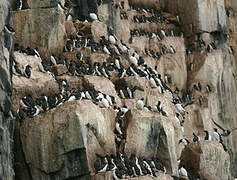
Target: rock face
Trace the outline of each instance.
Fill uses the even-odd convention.
[[[148,158],[155,157],[159,157],[165,165],[169,173],[178,175],[177,168],[177,158],[175,150],[176,149],[175,144],[175,139],[173,126],[171,122],[164,118],[159,118],[154,114],[144,111],[135,110],[128,112],[128,119],[127,138],[127,142],[125,146],[125,151],[129,154],[134,153],[138,156],[142,156]],[[135,132],[140,132],[135,136],[133,135],[137,133]]]
[[[229,170],[229,161],[230,161],[228,153],[224,152],[222,146],[215,142],[209,142],[199,141],[201,142],[189,144],[184,150],[183,150],[181,158],[181,165],[185,167],[188,171],[193,172],[197,171],[200,172],[200,175],[209,179],[231,179]]]
[[[17,43],[26,48],[28,47],[35,48],[37,47],[40,53],[46,57],[52,54],[58,54],[58,52],[62,51],[64,44],[66,36],[65,27],[64,25],[65,17],[64,13],[60,11],[57,7],[57,3],[55,1],[52,5],[56,6],[48,6],[44,7],[38,6],[30,8],[32,9],[27,9],[20,11],[16,11],[12,12],[14,28],[16,29],[16,33],[14,37],[14,42]],[[32,5],[36,5],[35,1]],[[23,20],[26,23],[22,23]],[[44,4],[46,3],[41,3]]]
[[[30,118],[25,120],[21,132],[21,136],[23,151],[27,154],[26,159],[26,163],[30,165],[31,175],[40,179],[64,179],[72,177],[89,177],[89,172],[93,172],[93,163],[96,158],[94,151],[102,156],[108,154],[114,154],[116,150],[114,141],[112,128],[114,125],[115,113],[109,110],[105,111],[101,110],[89,101],[83,102],[67,103],[64,105],[60,106],[60,108],[53,110],[49,113],[40,115],[32,122]],[[36,142],[40,144],[35,144]]]
[[[119,156],[124,152],[129,156],[134,154],[138,157],[146,159],[158,158],[166,170],[166,174],[160,171],[154,177],[147,175],[132,177],[124,176],[123,179],[173,179],[173,177],[188,178],[179,176],[179,168],[184,167],[194,179],[200,176],[209,180],[230,180],[237,176],[237,137],[236,96],[237,92],[236,81],[236,20],[237,5],[234,0],[125,0],[105,1],[85,0],[45,0],[41,1],[23,0],[22,9],[17,11],[17,3],[12,1],[12,10],[13,26],[15,30],[14,43],[19,44],[20,48],[16,46],[16,51],[12,52],[12,37],[4,29],[5,24],[11,25],[7,1],[0,1],[0,46],[0,74],[0,138],[4,141],[0,147],[0,178],[13,179],[11,148],[14,128],[15,179],[23,180],[38,179],[76,179],[81,180],[92,179],[96,180],[113,179],[114,173],[111,169],[105,172],[97,173],[93,165],[96,160],[107,155]],[[29,111],[20,100],[29,94],[35,99],[46,96],[50,108],[45,110],[38,104],[30,108],[39,108],[40,114],[29,115]],[[214,136],[214,127],[222,135],[227,128],[232,133],[222,138],[225,149]],[[22,75],[14,71],[12,89],[11,78],[11,71],[14,56],[14,70],[17,66]],[[15,123],[10,117],[11,95],[13,112],[18,112]],[[23,71],[27,64],[31,66],[31,77],[27,78]],[[204,141],[206,129],[212,137],[212,141]],[[143,97],[144,109],[138,108],[137,101]],[[181,111],[174,105],[177,101],[183,105],[185,112]],[[116,113],[117,108],[124,110],[127,105],[128,111],[124,114]],[[185,146],[179,141],[184,138],[188,139],[191,143]],[[91,20],[89,13],[96,13],[99,20]],[[113,98],[114,102],[107,106],[104,98]],[[199,136],[201,141],[193,143],[193,133]],[[116,43],[107,42],[111,34],[115,37]],[[27,116],[23,121],[19,113],[20,108]],[[118,130],[118,122],[122,122],[122,134]],[[37,47],[40,57],[30,50]],[[58,1],[64,6],[65,10],[59,8]],[[72,15],[72,20],[68,19],[68,14]],[[128,92],[128,87],[135,91]],[[138,66],[134,65],[138,59]],[[79,98],[77,92],[81,93]]]
[[[12,53],[12,36],[8,34],[4,31],[4,26],[12,23],[11,20],[8,1],[0,1],[0,60],[0,137],[1,141],[0,150],[0,175],[1,179],[10,179],[8,180],[14,179],[13,162],[13,140],[14,126],[14,122],[11,110],[11,106],[12,84],[11,75]]]

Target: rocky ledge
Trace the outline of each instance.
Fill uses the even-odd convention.
[[[82,1],[60,0],[50,1],[19,0],[10,2],[13,25],[1,22],[2,32],[14,38],[14,53],[8,43],[2,43],[8,64],[4,66],[10,80],[12,67],[12,75],[13,91],[4,97],[12,97],[12,111],[9,111],[15,121],[14,146],[14,162],[15,178],[27,180],[34,179],[92,179],[96,180],[125,179],[187,179],[230,180],[237,176],[237,168],[236,164],[237,148],[236,138],[237,134],[236,107],[236,94],[235,35],[235,21],[236,3],[230,0],[208,1],[172,0],[150,0]],[[5,10],[3,15],[7,16]]]

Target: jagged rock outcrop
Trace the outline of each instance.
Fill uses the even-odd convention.
[[[56,8],[58,3],[56,1],[48,6],[44,2],[38,1],[45,6],[36,5],[35,1],[32,3],[33,7],[30,6],[29,9],[25,9],[21,11],[16,11],[12,12],[14,28],[15,28],[16,32],[14,36],[14,42],[19,44],[24,47],[38,48],[40,53],[46,57],[52,54],[58,54],[63,48],[66,36],[65,27],[64,25],[65,17],[64,13]],[[49,1],[52,2],[54,1]]]
[[[23,150],[27,155],[26,158],[26,162],[30,167],[32,177],[37,177],[40,179],[64,179],[72,177],[89,177],[89,172],[93,172],[93,164],[96,158],[95,152],[102,156],[108,154],[114,154],[116,151],[114,139],[113,127],[115,122],[115,113],[111,110],[106,110],[100,109],[89,101],[81,101],[83,102],[70,103],[66,103],[58,108],[51,111],[46,114],[38,115],[33,122],[30,118],[25,120],[21,130],[21,138]]]
[[[211,180],[226,179],[231,179],[230,174],[229,160],[230,161],[228,153],[224,152],[224,151],[221,145],[216,142],[211,141],[207,142],[203,141],[201,141],[197,143],[192,143],[185,147],[185,148],[182,153],[181,160],[181,165],[185,167],[189,172],[200,172],[201,176]],[[195,175],[192,177],[197,178]]]
[[[18,120],[16,124],[15,139],[15,163],[16,179],[99,179],[113,179],[113,171],[97,173],[93,164],[98,157],[126,152],[128,156],[132,154],[147,159],[158,158],[167,170],[166,174],[157,171],[157,177],[145,176],[132,177],[134,179],[173,179],[172,176],[179,177],[179,167],[184,166],[192,177],[196,178],[198,174],[207,179],[219,179],[228,180],[237,176],[236,169],[237,145],[236,141],[237,131],[233,130],[229,136],[223,138],[223,143],[228,148],[225,153],[221,144],[215,139],[213,128],[217,128],[221,135],[223,129],[232,129],[237,128],[236,113],[236,81],[235,76],[236,72],[235,53],[236,46],[235,23],[236,6],[234,1],[215,0],[199,1],[181,0],[177,1],[163,0],[124,0],[122,6],[120,1],[105,1],[101,4],[93,0],[89,1],[72,1],[71,5],[66,4],[71,11],[61,11],[56,1],[44,1],[38,2],[27,0],[23,2],[23,9],[16,11],[13,6],[13,22],[16,33],[14,37],[16,43],[24,47],[38,48],[41,57],[36,57],[29,55],[21,49],[14,53],[15,61],[22,73],[26,64],[32,66],[30,79],[16,73],[13,77],[13,107],[15,111],[22,107],[21,98],[29,94],[35,99],[40,97],[44,93],[48,98],[58,94],[62,95],[64,103],[59,103],[48,110],[40,111],[39,115]],[[161,80],[169,87],[161,93],[159,87],[152,79],[151,71],[161,74]],[[131,56],[145,61],[146,65],[136,66],[146,73],[142,75],[132,69]],[[115,103],[109,107],[100,102],[104,97],[94,98],[100,93],[114,98]],[[193,142],[193,132],[201,138],[200,142],[183,146],[179,140],[185,138]],[[128,87],[132,89],[136,86],[140,88],[132,93],[131,97],[122,97],[121,90]],[[103,68],[114,63],[117,59],[122,67],[107,73]],[[91,90],[95,93],[76,99],[71,96],[77,90],[87,93]],[[182,102],[186,112],[180,112],[175,105],[175,100]],[[137,100],[143,98],[146,109],[138,110]],[[117,107],[130,109],[120,117],[116,113]],[[204,141],[205,134],[204,130],[208,131],[212,137],[212,142]],[[106,43],[112,33],[118,39],[116,43]],[[123,132],[116,132],[118,120],[122,120]],[[90,12],[96,13],[99,20],[92,21],[89,17]],[[123,49],[126,44],[128,50],[117,53],[114,49]],[[66,81],[69,87],[62,90],[62,81]],[[128,75],[120,79],[121,75],[123,67]],[[40,65],[45,63],[47,73],[41,70]],[[144,22],[144,17],[150,17],[154,22]],[[73,21],[65,19],[71,12]],[[57,60],[55,65],[51,55]],[[123,179],[133,179],[124,176]],[[20,20],[25,19],[24,23]]]
[[[5,179],[10,180],[14,179],[13,162],[13,143],[14,123],[13,116],[11,110],[11,106],[12,84],[12,79],[11,81],[12,76],[11,71],[13,43],[12,39],[12,35],[8,34],[5,30],[5,25],[11,25],[11,20],[8,1],[4,0],[0,2],[0,142],[1,140],[0,149],[0,179]]]

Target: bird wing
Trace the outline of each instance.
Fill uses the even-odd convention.
[[[218,127],[224,131],[225,131],[226,128],[224,128],[216,122],[215,122],[213,118],[211,118],[214,124]]]

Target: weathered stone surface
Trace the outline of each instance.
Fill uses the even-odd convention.
[[[11,105],[12,85],[12,81],[11,79],[12,75],[11,71],[12,57],[12,44],[13,40],[11,35],[5,33],[4,28],[5,25],[11,25],[12,23],[9,10],[9,2],[6,0],[2,0],[0,3],[0,142],[1,140],[0,147],[0,178],[2,179],[13,180],[15,174],[13,170],[13,158],[14,158],[12,150],[13,148],[14,122],[14,118],[10,115],[11,113]]]
[[[121,180],[129,180],[127,179],[132,180],[173,180],[173,179],[170,175],[161,173],[156,173],[156,175],[157,177],[146,176],[142,176],[130,178],[124,178]],[[105,173],[99,173],[95,175],[94,174],[91,178],[91,180],[112,180],[113,178],[113,172],[111,171],[109,171]]]
[[[161,3],[162,8],[166,9],[167,11],[176,13],[180,15],[181,22],[183,31],[190,34],[206,31],[211,32],[219,30],[226,30],[226,22],[225,7],[224,0],[215,0],[217,1],[210,0],[206,1],[198,0],[199,1],[191,0],[186,0],[170,1],[162,0]]]
[[[224,151],[222,146],[218,142],[206,141],[201,141],[197,143],[192,143],[186,146],[182,153],[181,160],[181,166],[184,166],[187,170],[189,172],[194,176],[196,177],[198,175],[195,173],[199,172],[201,176],[209,180],[215,180],[230,179],[230,171],[229,173],[230,159],[228,154]]]
[[[175,150],[175,136],[174,129],[171,122],[166,118],[164,118],[156,113],[154,113],[138,110],[132,110],[126,115],[128,123],[127,131],[127,135],[125,147],[125,151],[129,154],[134,153],[138,156],[142,156],[146,158],[159,157],[167,169],[169,173],[177,175],[178,171],[177,157]],[[133,135],[136,134],[136,136]]]
[[[48,0],[37,1],[33,0],[25,0],[27,1],[23,1],[23,8],[26,7],[30,9],[43,8],[57,7],[57,2],[59,1],[55,0],[56,1]],[[65,4],[62,2],[65,0],[58,0],[63,3],[61,4]]]
[[[165,45],[168,50],[170,46],[173,46],[176,51],[176,53],[175,55],[171,54],[167,54],[161,57],[158,63],[157,62],[158,68],[158,72],[162,75],[163,79],[165,75],[169,75],[167,76],[171,77],[172,83],[173,84],[181,90],[185,88],[186,88],[187,74],[187,69],[185,59],[185,49],[184,42],[182,38],[174,38],[170,37],[172,38],[167,38],[161,42],[163,43],[161,44]]]
[[[107,28],[106,24],[103,23],[99,21],[93,21],[92,25],[91,26],[91,30],[92,36],[94,40],[94,41],[98,43],[100,41],[100,37],[103,36],[107,39],[108,39],[108,35]]]
[[[172,82],[169,87],[173,90],[177,87],[182,91],[178,94],[181,98],[183,92],[190,90],[193,94],[192,100],[194,104],[185,108],[188,113],[184,118],[184,135],[181,131],[181,125],[174,119],[176,110],[171,102],[173,97],[178,95],[167,93],[159,94],[146,78],[128,77],[119,80],[114,72],[110,80],[95,76],[74,77],[64,74],[66,70],[58,73],[57,79],[66,79],[70,87],[79,89],[92,88],[116,97],[117,106],[126,105],[133,110],[128,114],[127,141],[124,149],[131,154],[131,150],[142,156],[159,156],[172,174],[177,174],[177,160],[180,156],[183,146],[177,142],[183,137],[192,140],[194,132],[204,139],[204,130],[208,130],[212,136],[215,125],[212,120],[229,129],[237,126],[236,107],[236,69],[235,54],[230,54],[227,48],[231,45],[236,52],[236,9],[234,0],[179,0],[175,1],[165,0],[125,0],[125,9],[116,9],[112,1],[104,0],[102,5],[97,7],[95,0],[84,0],[74,1],[73,9],[74,19],[83,16],[82,21],[66,22],[64,30],[64,14],[57,11],[55,2],[46,0],[39,2],[28,0],[23,3],[23,11],[14,12],[14,27],[16,31],[15,40],[21,45],[39,48],[42,56],[48,56],[52,53],[60,55],[66,38],[64,35],[75,34],[75,30],[83,32],[97,42],[101,35],[108,37],[107,27],[111,27],[118,38],[123,40],[131,50],[121,56],[121,61],[125,68],[129,67],[128,58],[136,49],[138,54],[144,58],[147,64],[153,68],[157,65],[157,70],[164,80],[165,75],[171,77]],[[28,123],[34,125],[33,131],[30,126],[24,127],[24,132],[30,132],[31,136],[24,137],[24,141],[29,140],[32,147],[32,151],[24,146],[24,152],[27,157],[27,163],[34,162],[29,165],[33,179],[57,179],[60,175],[64,178],[84,179],[88,178],[89,173],[82,177],[76,166],[86,157],[89,163],[84,168],[93,172],[92,163],[95,159],[94,153],[106,154],[115,152],[113,135],[115,114],[111,109],[107,110],[101,109],[92,104],[94,110],[89,114],[97,113],[96,118],[109,119],[110,125],[105,125],[112,135],[111,138],[105,138],[98,142],[92,132],[86,130],[85,124],[75,124],[79,118],[89,122],[86,112],[87,108],[81,110],[77,118],[73,120],[75,113],[69,112],[69,128],[64,131],[59,128],[58,121],[65,123],[58,114],[69,104],[64,104],[63,106],[41,115],[25,122],[24,126]],[[14,106],[19,106],[19,98],[28,93],[32,93],[34,97],[39,95],[44,91],[48,95],[58,91],[58,85],[45,73],[38,72],[37,63],[33,60],[33,68],[32,80],[17,76],[13,77],[14,88],[13,95]],[[180,27],[184,31],[184,38],[168,36],[161,41],[155,38],[133,37],[134,43],[129,44],[130,31],[135,28],[153,32],[162,29],[166,30]],[[169,23],[134,23],[133,15],[149,15],[141,10],[137,12],[131,9],[130,4],[140,8],[147,7],[159,9]],[[114,55],[110,56],[100,51],[96,53],[90,53],[90,47],[84,48],[75,48],[73,52],[66,52],[62,54],[70,61],[76,61],[76,53],[80,50],[83,54],[83,61],[88,60],[92,62],[111,62],[116,58]],[[230,136],[223,138],[230,155],[230,166],[233,177],[237,177],[236,151],[237,147],[237,131],[233,131]],[[153,106],[160,100],[163,108],[168,113],[168,118],[163,117],[157,113],[146,112],[136,110],[136,100],[145,97],[145,104]],[[135,99],[119,99],[113,85],[136,86],[144,88],[144,92],[140,91],[135,92]],[[168,50],[172,44],[176,51],[175,55],[169,53],[162,55],[160,59],[156,59],[143,55],[144,48],[160,52],[161,46]],[[92,150],[76,148],[78,141],[73,146],[71,142],[78,138],[75,128],[84,130],[80,135],[81,141],[88,142],[91,136],[93,145],[89,146]],[[214,41],[218,44],[217,49],[207,54],[206,46],[198,49],[196,45],[198,36],[208,44]],[[215,142],[210,142],[210,148],[203,144],[199,148],[214,154],[213,158],[224,152]],[[209,158],[200,160],[200,167],[206,167],[212,173],[212,169],[223,164],[212,164],[215,160]],[[46,130],[51,123],[60,135],[53,134],[50,140],[43,140],[48,135]],[[88,12],[96,12],[100,21],[84,22],[83,17],[88,18]],[[100,179],[111,179],[111,171],[104,174],[98,174],[93,177]],[[192,91],[192,87],[196,82],[201,82],[202,88],[200,92]],[[222,29],[225,33],[226,26],[229,28],[229,39],[223,40]],[[101,151],[102,144],[108,140],[112,145],[112,149],[107,146]],[[201,171],[202,175],[208,179],[212,179],[216,171],[211,176],[205,171]],[[128,20],[120,19],[120,12],[125,12],[128,16]],[[70,110],[80,106],[76,103],[69,103]],[[22,68],[27,57],[23,56],[19,60]],[[212,92],[207,93],[205,88],[208,83],[212,88]],[[194,66],[192,71],[187,70],[187,65],[192,62]],[[40,128],[36,130],[36,123],[46,122]],[[105,130],[96,123],[96,129],[101,132]],[[156,129],[161,132],[159,138],[155,138]],[[192,49],[192,54],[186,54],[187,47]],[[16,168],[23,167],[26,171],[27,167],[17,163]],[[230,177],[230,173],[226,170],[223,177]],[[203,104],[198,105],[198,98],[202,98]],[[24,180],[30,179],[24,171]],[[189,156],[181,157],[185,163]],[[137,179],[152,179],[149,177],[138,177]],[[57,143],[52,148],[51,140]],[[175,18],[178,14],[180,18],[180,22]],[[148,137],[154,138],[151,144]],[[5,27],[0,25],[0,32]],[[57,163],[50,162],[56,158]],[[225,152],[223,158],[228,159]],[[19,131],[23,126],[17,126]],[[22,146],[18,142],[15,146]],[[43,152],[44,147],[48,150]],[[225,6],[229,9],[226,12]],[[53,172],[50,175],[45,173]],[[150,133],[152,128],[154,133]],[[207,157],[205,153],[202,157]],[[26,3],[30,4],[27,8]]]
[[[66,103],[58,108],[50,110],[48,113],[42,113],[33,119],[26,119],[21,127],[20,134],[26,161],[30,168],[32,177],[39,177],[45,179],[61,179],[80,176],[88,174],[94,171],[93,164],[96,158],[95,152],[96,153],[102,156],[106,154],[115,154],[115,145],[113,136],[115,114],[113,111],[100,109],[89,101],[76,101],[74,102]]]
[[[130,3],[138,6],[143,6],[147,8],[155,8],[159,9],[160,7],[160,1],[158,0],[148,0],[144,1],[140,0],[128,0]]]
[[[71,21],[66,21],[65,24],[65,29],[67,36],[72,35],[76,35],[76,31],[77,32],[73,22]]]
[[[14,41],[19,44],[25,47],[38,48],[39,51],[45,58],[53,53],[57,55],[63,50],[64,43],[66,39],[65,38],[66,33],[64,25],[65,17],[64,13],[59,11],[57,8],[44,8],[40,9],[29,9],[20,11],[16,11],[12,12],[13,18],[13,22],[16,33],[14,37]]]
[[[61,64],[57,64],[59,65],[56,65],[52,68],[54,73],[58,76],[60,76],[67,73],[68,71],[67,67]]]

